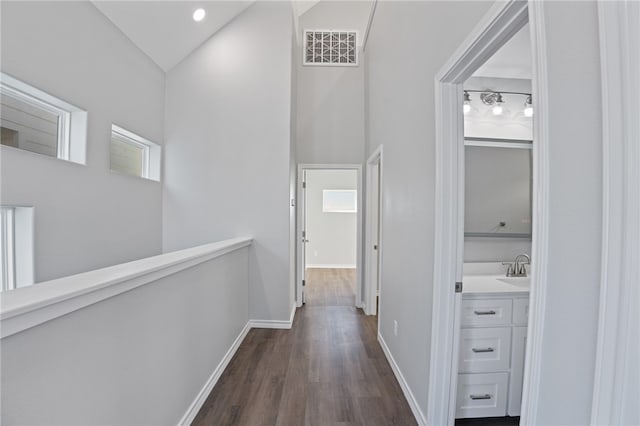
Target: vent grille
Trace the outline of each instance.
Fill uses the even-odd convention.
[[[305,33],[305,44],[304,65],[312,65],[353,66],[357,65],[357,54],[356,43],[357,35],[355,31],[311,31],[307,30]]]

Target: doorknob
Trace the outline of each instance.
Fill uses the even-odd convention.
[[[308,239],[302,238],[302,243],[307,243],[310,241]]]
[[[374,250],[378,250],[378,245],[374,245],[373,248]]]

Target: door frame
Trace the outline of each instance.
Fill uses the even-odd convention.
[[[640,4],[631,1],[609,2],[599,1],[598,8],[602,84],[603,116],[603,237],[598,335],[591,420],[591,425],[614,424],[627,424],[640,395],[637,376],[630,374],[630,367],[636,362],[640,348],[632,324],[638,324],[638,313],[640,309],[638,283],[640,279],[640,266],[636,260],[640,251],[640,227],[637,222],[640,211],[640,172],[636,166],[640,161],[640,149],[637,144],[640,137],[640,126],[637,120],[640,110],[636,100],[640,94],[640,82],[637,77],[640,72],[640,36]]]
[[[305,266],[302,254],[303,250],[302,244],[302,222],[304,211],[306,207],[304,198],[303,177],[305,170],[357,170],[357,200],[356,251],[356,292],[355,305],[358,309],[362,307],[362,274],[363,270],[362,241],[362,210],[363,205],[362,198],[362,164],[321,164],[299,163],[297,170],[297,191],[296,216],[296,256],[297,260],[296,265],[296,306],[302,307],[302,279]]]
[[[533,148],[533,204],[532,255],[530,305],[521,418],[521,424],[535,424],[539,385],[544,324],[548,230],[547,202],[549,193],[548,148],[547,68],[543,2],[535,1],[510,0],[494,4],[454,54],[435,77],[436,112],[436,188],[432,326],[427,411],[427,424],[453,425],[455,420],[459,329],[461,294],[455,291],[456,283],[462,281],[464,234],[464,148],[463,83],[508,40],[529,21],[533,64],[532,95],[536,111],[533,129],[535,144]]]
[[[367,315],[377,315],[376,292],[376,286],[371,281],[370,269],[374,252],[372,248],[374,230],[371,225],[372,221],[371,215],[373,204],[373,195],[370,191],[372,187],[373,176],[372,167],[377,164],[379,172],[378,185],[378,191],[379,195],[378,200],[378,239],[377,243],[378,247],[378,264],[377,271],[380,294],[382,293],[382,229],[383,223],[382,218],[383,194],[382,190],[383,174],[383,147],[381,144],[367,160],[366,167],[366,201],[367,207],[365,211],[365,258],[364,275],[365,276],[363,309]]]

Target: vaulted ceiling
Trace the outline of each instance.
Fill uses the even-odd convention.
[[[109,19],[136,45],[164,70],[168,71],[181,61],[206,40],[251,5],[256,0],[210,1],[104,1],[94,0],[93,4]],[[199,8],[206,10],[206,17],[200,22],[195,22],[192,17],[194,11]]]

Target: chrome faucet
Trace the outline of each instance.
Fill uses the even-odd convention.
[[[509,277],[527,277],[527,271],[524,264],[530,264],[531,259],[528,254],[523,253],[518,255],[513,263],[509,262],[503,262],[502,265],[508,265],[506,276]],[[520,262],[520,258],[525,258],[527,262]]]

